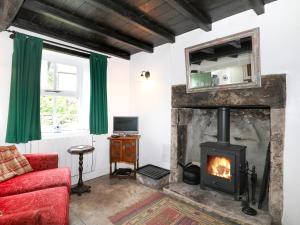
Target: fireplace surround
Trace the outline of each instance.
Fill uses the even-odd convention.
[[[171,167],[170,182],[175,184],[181,181],[182,171],[177,162],[181,156],[180,149],[184,146],[179,146],[183,143],[178,140],[186,139],[186,118],[181,118],[179,114],[183,111],[189,112],[193,109],[211,109],[215,110],[221,106],[225,106],[234,109],[250,110],[255,109],[269,112],[270,124],[271,162],[268,201],[268,212],[272,217],[274,224],[280,224],[282,215],[283,197],[282,181],[283,179],[283,158],[284,136],[285,119],[286,83],[285,75],[267,75],[262,77],[262,86],[257,88],[230,90],[221,90],[186,94],[186,85],[177,85],[172,87],[172,116],[171,139]]]

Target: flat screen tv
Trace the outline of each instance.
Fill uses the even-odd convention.
[[[113,133],[116,134],[138,134],[138,117],[113,117]]]

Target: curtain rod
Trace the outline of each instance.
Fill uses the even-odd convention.
[[[90,54],[93,53],[93,52],[85,50],[67,45],[52,41],[43,39],[43,46],[46,50],[47,49],[58,52],[65,53],[71,55],[73,55],[84,58],[89,58]],[[12,38],[13,39],[16,32],[17,31],[8,30],[4,30],[7,32],[11,33],[10,38]],[[109,56],[103,55],[107,57],[108,58],[112,58]]]

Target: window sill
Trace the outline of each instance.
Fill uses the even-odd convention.
[[[52,132],[42,132],[42,140],[49,139],[64,138],[68,137],[81,136],[86,135],[90,135],[89,130],[74,130],[72,131],[63,131],[58,133]]]

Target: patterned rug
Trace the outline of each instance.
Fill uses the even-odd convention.
[[[109,218],[112,223],[116,225],[230,225],[230,223],[226,223],[220,219],[219,219],[207,214],[192,206],[173,199],[163,194],[159,193],[155,193],[155,194],[136,204],[114,215]]]

